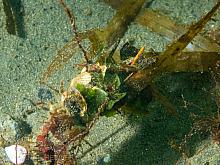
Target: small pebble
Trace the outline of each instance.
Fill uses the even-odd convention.
[[[45,88],[40,88],[38,91],[38,98],[43,101],[48,101],[52,99],[52,93],[50,92],[51,91]]]

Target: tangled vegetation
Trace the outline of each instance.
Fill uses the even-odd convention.
[[[147,0],[128,0],[122,5],[115,4],[118,9],[116,14],[109,22],[107,26],[101,29],[95,29],[82,33],[77,32],[77,23],[74,16],[63,0],[59,0],[70,21],[75,37],[60,49],[55,57],[43,74],[40,80],[42,84],[47,85],[48,80],[53,74],[64,66],[75,53],[78,46],[84,55],[84,63],[78,65],[83,70],[75,77],[71,81],[68,89],[64,89],[64,85],[62,81],[59,92],[60,100],[49,105],[40,105],[50,111],[50,115],[43,125],[36,139],[37,146],[34,151],[39,157],[39,162],[53,164],[66,164],[73,165],[77,164],[77,151],[85,137],[101,115],[112,116],[116,113],[128,111],[132,113],[141,108],[145,101],[136,99],[146,95],[146,90],[150,93],[149,100],[153,98],[158,99],[160,103],[164,106],[168,113],[178,118],[180,114],[169,100],[155,86],[154,80],[169,73],[186,72],[210,72],[215,88],[214,94],[216,101],[217,108],[214,118],[207,117],[196,121],[193,126],[190,135],[186,135],[185,141],[178,144],[171,140],[170,141],[171,146],[185,155],[190,156],[184,148],[187,140],[198,130],[203,130],[203,132],[211,132],[214,141],[219,143],[220,138],[219,127],[220,122],[219,117],[219,71],[220,55],[219,57],[220,46],[215,41],[209,42],[205,37],[201,37],[193,44],[195,52],[182,52],[200,32],[218,9],[220,5],[219,0],[214,7],[197,22],[191,25],[186,32],[167,46],[166,50],[162,52],[144,52],[144,48],[135,48],[131,43],[125,43],[121,49],[118,47],[120,40],[124,35],[127,30],[130,23],[135,21],[145,26],[151,27],[155,31],[162,34],[166,31],[174,31],[170,20],[166,17],[160,22],[161,28],[157,29],[158,25],[156,25],[160,20],[156,19],[157,15],[152,11],[139,12]],[[83,39],[88,39],[91,43],[91,50],[85,50],[82,44]],[[191,104],[182,96],[186,108]],[[176,25],[179,34],[182,28]],[[131,104],[132,100],[136,100],[136,104]]]

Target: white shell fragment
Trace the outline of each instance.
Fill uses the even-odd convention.
[[[81,84],[86,85],[90,83],[92,78],[91,74],[87,72],[83,72],[81,73],[71,80],[70,88],[73,87],[74,87],[78,84]]]
[[[10,145],[12,146],[5,147],[5,151],[10,161],[15,164],[20,164],[24,163],[27,153],[27,151],[23,146],[17,145]]]

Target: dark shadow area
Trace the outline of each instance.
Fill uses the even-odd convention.
[[[192,130],[193,124],[200,119],[213,117],[217,110],[216,104],[210,91],[212,90],[212,80],[210,74],[206,73],[175,73],[173,74],[167,74],[155,80],[155,86],[160,93],[167,97],[176,109],[178,115],[171,114],[167,112],[165,107],[158,100],[154,99],[147,105],[142,104],[146,109],[149,112],[147,116],[143,115],[138,117],[131,115],[128,119],[128,123],[135,123],[139,128],[135,135],[130,139],[121,145],[121,150],[111,155],[112,160],[110,164],[115,165],[131,165],[135,164],[142,165],[173,165],[179,160],[183,153],[190,157],[195,154],[195,150],[198,143],[207,138],[210,135],[206,133],[196,134],[187,139],[186,143],[179,148],[181,143],[184,141],[184,137]]]
[[[26,34],[25,30],[24,21],[23,14],[24,16],[24,8],[22,3],[21,0],[3,0],[3,6],[6,17],[6,28],[8,33],[14,35],[16,35],[22,38],[26,38]]]

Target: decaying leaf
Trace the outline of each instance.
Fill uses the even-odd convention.
[[[167,40],[172,41],[178,36],[180,36],[185,32],[187,31],[187,28],[178,24],[173,20],[172,20],[168,17],[161,14],[159,12],[148,9],[149,10],[145,10],[140,16],[139,14],[135,20],[135,21],[141,25],[149,28],[153,31],[165,37]],[[215,42],[212,40],[199,34],[194,38],[193,43],[188,44],[185,49],[187,51],[192,51],[219,52],[220,50],[220,46]]]
[[[147,83],[152,81],[153,77],[157,76],[166,71],[170,71],[174,70],[175,67],[178,67],[179,63],[179,62],[183,61],[183,63],[187,63],[188,65],[190,64],[190,60],[195,62],[196,60],[196,65],[194,62],[194,65],[190,66],[190,68],[197,65],[197,70],[193,70],[198,72],[198,67],[202,68],[202,72],[204,71],[203,68],[207,69],[209,69],[202,66],[201,65],[200,61],[207,61],[203,64],[206,66],[212,66],[208,62],[216,60],[216,57],[218,60],[218,52],[214,53],[216,55],[214,56],[207,56],[204,58],[206,59],[202,59],[199,57],[205,57],[202,55],[208,55],[205,53],[198,54],[194,56],[190,56],[183,53],[181,53],[197,34],[202,30],[205,25],[211,18],[215,12],[216,12],[220,5],[220,1],[218,1],[216,5],[201,19],[196,23],[191,25],[189,28],[189,30],[178,39],[170,44],[164,52],[160,53],[155,64],[155,65],[146,68],[134,74],[133,75],[127,82],[128,85],[138,91],[139,91],[146,87]],[[207,58],[213,58],[209,60]]]

